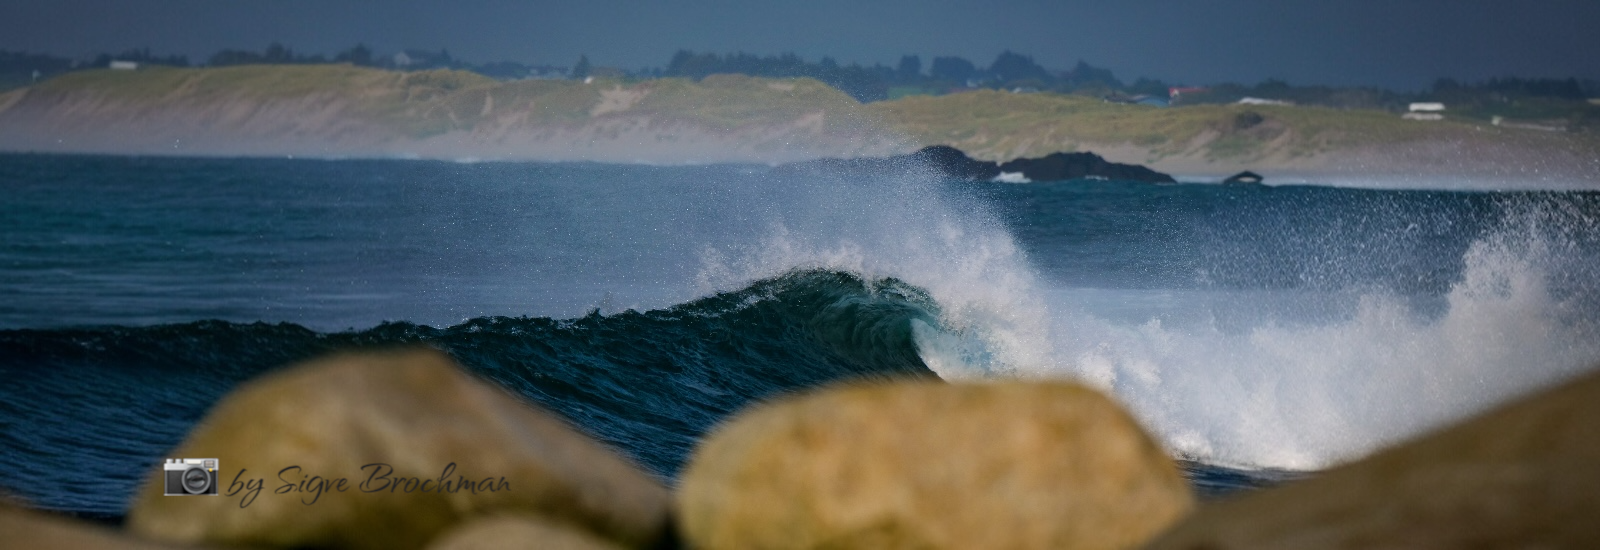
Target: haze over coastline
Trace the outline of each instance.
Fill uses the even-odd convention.
[[[205,156],[353,157],[612,162],[666,164],[733,162],[778,163],[826,157],[887,156],[934,144],[953,145],[978,158],[1001,161],[1062,151],[1094,151],[1115,162],[1142,164],[1185,177],[1220,177],[1243,169],[1266,170],[1281,180],[1427,187],[1430,179],[1455,178],[1455,186],[1500,187],[1513,175],[1526,188],[1588,187],[1600,180],[1593,132],[1553,132],[1498,127],[1470,118],[1418,123],[1384,111],[1272,105],[1200,105],[1166,108],[1114,103],[1080,95],[1015,93],[994,90],[863,103],[816,80],[713,75],[698,81],[683,78],[499,81],[469,72],[444,70],[402,72],[334,65],[252,65],[199,69],[148,67],[133,71],[83,70],[0,95],[0,151]]]

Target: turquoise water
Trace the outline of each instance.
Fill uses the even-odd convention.
[[[0,485],[46,507],[116,517],[135,484],[215,401],[238,382],[288,362],[343,347],[425,342],[446,350],[477,372],[566,416],[669,481],[700,433],[753,399],[851,377],[936,376],[951,380],[1019,376],[1071,377],[1117,394],[1180,458],[1201,491],[1211,495],[1324,468],[1600,363],[1600,193],[1377,191],[1320,187],[1239,187],[1090,181],[1007,184],[948,181],[912,173],[869,176],[730,165],[688,167],[392,161],[187,159],[0,155],[0,348]]]

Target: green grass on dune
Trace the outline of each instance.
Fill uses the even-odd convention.
[[[131,71],[95,70],[70,73],[36,85],[32,91],[42,94],[87,94],[126,105],[155,105],[178,102],[191,105],[244,100],[314,99],[347,106],[349,113],[411,137],[425,137],[453,130],[471,130],[481,124],[510,116],[516,123],[534,126],[580,126],[606,116],[649,117],[654,124],[682,123],[727,131],[754,125],[790,124],[815,113],[828,113],[820,120],[827,134],[860,127],[868,115],[857,102],[841,92],[813,79],[769,79],[717,74],[700,81],[671,78],[633,82],[601,78],[589,83],[564,80],[533,80],[502,82],[468,72],[447,70],[400,72],[341,65],[251,65],[199,69],[152,67]],[[624,99],[602,110],[608,93]]]
[[[135,71],[91,70],[70,73],[33,85],[27,95],[88,97],[117,117],[144,107],[243,105],[248,113],[251,102],[299,101],[393,133],[398,138],[423,138],[453,131],[498,131],[510,127],[536,130],[598,128],[617,120],[663,127],[680,126],[732,132],[784,128],[844,138],[898,136],[917,144],[949,144],[980,158],[999,160],[1064,151],[1125,147],[1153,161],[1171,157],[1212,160],[1296,159],[1339,150],[1421,141],[1510,140],[1555,144],[1576,151],[1593,150],[1595,139],[1589,135],[1537,136],[1493,128],[1472,117],[1452,114],[1443,122],[1408,121],[1388,112],[1289,106],[1206,105],[1164,108],[1111,103],[1090,97],[1049,93],[1019,94],[990,90],[939,96],[911,95],[865,105],[813,78],[775,79],[716,74],[699,81],[671,78],[638,81],[604,78],[588,82],[561,80],[498,81],[470,72],[447,70],[401,72],[332,64],[328,65],[258,65],[189,69],[148,66]]]
[[[910,97],[869,106],[920,142],[952,144],[980,157],[995,159],[1039,155],[1085,147],[1127,145],[1148,149],[1153,160],[1186,152],[1210,158],[1235,158],[1279,154],[1293,157],[1312,155],[1329,150],[1369,144],[1423,139],[1472,129],[1467,125],[1447,121],[1430,124],[1404,120],[1388,112],[1285,106],[1215,105],[1160,107],[1111,103],[1091,97],[1045,93],[1018,94],[996,91],[982,91],[933,97]]]
[[[433,71],[406,73],[332,64],[326,65],[252,65],[212,68],[177,68],[150,66],[134,71],[102,69],[69,73],[38,84],[35,88],[42,92],[61,91],[98,92],[130,100],[158,100],[180,94],[187,98],[203,99],[219,96],[245,96],[269,98],[290,97],[318,94],[337,94],[361,97],[374,90],[404,88],[411,96],[443,93],[475,86],[492,85],[494,80],[465,71]]]

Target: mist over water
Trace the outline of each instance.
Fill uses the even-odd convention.
[[[1220,464],[1313,470],[1358,456],[1593,367],[1600,361],[1600,331],[1596,327],[1595,202],[1549,197],[1508,200],[1491,229],[1471,242],[1461,256],[1462,269],[1441,296],[1401,294],[1392,289],[1366,287],[1342,292],[1312,293],[1286,309],[1280,292],[1227,292],[1225,300],[1199,293],[1176,297],[1149,318],[1104,316],[1079,296],[1053,303],[1058,347],[1072,359],[1070,371],[1125,398],[1179,453]]]

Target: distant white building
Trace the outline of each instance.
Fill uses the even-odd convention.
[[[394,54],[393,59],[395,66],[403,68],[412,64],[412,60],[410,56],[403,52]]]
[[[1436,121],[1444,119],[1443,113],[1446,109],[1444,103],[1432,102],[1419,102],[1409,104],[1408,112],[1401,116],[1407,120]]]
[[[130,61],[110,61],[109,68],[113,70],[136,70],[138,67],[138,63]]]
[[[1236,102],[1237,104],[1250,105],[1268,105],[1289,106],[1294,104],[1290,101],[1269,99],[1252,97],[1245,97]]]

